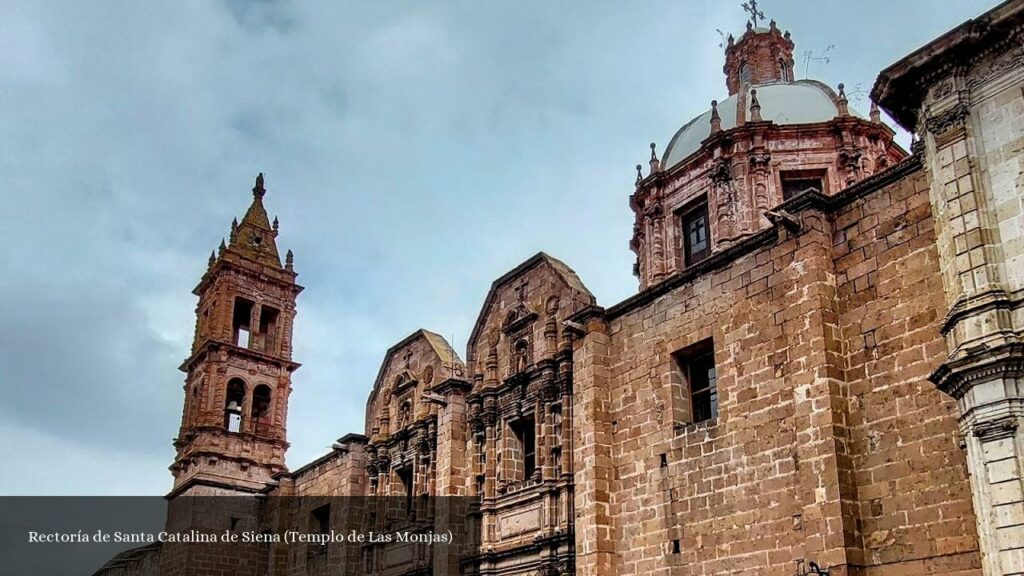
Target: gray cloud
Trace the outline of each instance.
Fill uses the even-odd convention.
[[[0,42],[0,242],[0,430],[17,444],[2,447],[0,491],[64,493],[160,492],[169,486],[170,441],[179,423],[182,375],[176,369],[190,347],[194,302],[190,291],[204,269],[206,256],[246,207],[253,174],[267,172],[268,208],[280,215],[282,249],[293,248],[304,291],[296,331],[296,359],[305,364],[296,376],[290,419],[293,467],[319,454],[337,435],[362,428],[362,404],[386,347],[421,326],[453,336],[461,349],[491,280],[538,250],[544,249],[572,264],[604,304],[614,303],[636,290],[630,270],[632,168],[653,140],[662,147],[676,129],[725,92],[717,29],[742,31],[739,2],[436,3],[406,2],[22,2],[0,0],[4,29]],[[832,84],[869,87],[878,70],[950,27],[990,6],[992,0],[859,3],[795,0],[764,7],[794,36],[800,54],[835,44],[830,64],[809,60],[810,74]],[[61,462],[74,462],[77,475],[43,477]],[[125,473],[112,482],[110,467]]]

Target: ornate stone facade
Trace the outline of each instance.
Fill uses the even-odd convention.
[[[826,567],[831,575],[1020,574],[1024,569],[1023,305],[1024,264],[1024,69],[1021,58],[1024,1],[1014,0],[955,30],[881,73],[873,97],[903,125],[921,134],[910,155],[897,146],[874,105],[866,120],[851,111],[843,91],[791,78],[793,41],[773,23],[729,42],[725,69],[730,97],[679,130],[660,159],[653,145],[648,176],[641,174],[631,198],[640,292],[622,302],[603,308],[568,266],[542,252],[493,282],[474,327],[464,364],[442,336],[420,329],[387,351],[367,403],[365,434],[347,434],[322,458],[290,472],[283,467],[285,409],[291,370],[290,326],[298,290],[290,256],[281,267],[258,191],[249,212],[200,284],[196,345],[187,363],[186,399],[171,501],[192,490],[254,491],[267,496],[305,496],[298,518],[306,518],[317,497],[383,495],[405,498],[411,511],[422,495],[474,497],[480,550],[460,558],[419,551],[395,561],[373,546],[344,559],[280,549],[261,565],[271,574],[323,574],[331,566],[359,564],[365,573],[616,576],[714,574],[807,574]],[[269,420],[252,419],[252,384],[272,383]],[[239,429],[228,430],[229,381],[244,379]],[[138,554],[159,554],[162,573],[179,560],[156,548]],[[240,325],[254,328],[249,347],[237,344]],[[258,310],[279,310],[272,332]]]

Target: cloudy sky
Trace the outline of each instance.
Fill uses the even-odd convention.
[[[176,369],[190,346],[195,301],[190,291],[205,269],[207,256],[249,204],[253,176],[266,172],[268,210],[281,218],[280,248],[294,250],[301,284],[295,358],[305,365],[296,373],[289,423],[292,468],[326,451],[334,438],[363,428],[363,404],[385,349],[420,326],[451,336],[461,351],[491,280],[541,249],[571,264],[605,306],[636,292],[628,241],[633,220],[627,203],[637,162],[645,160],[651,140],[663,146],[679,126],[725,94],[719,32],[742,32],[746,20],[737,0],[613,2],[354,2],[328,1],[40,2],[0,0],[0,361],[0,494],[164,494],[170,487],[171,442],[180,420],[183,374]],[[763,9],[797,41],[797,75],[847,85],[854,106],[867,110],[866,94],[879,70],[942,32],[992,6],[996,0],[762,0]]]

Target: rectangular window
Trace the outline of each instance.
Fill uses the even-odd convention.
[[[685,265],[690,266],[704,259],[710,255],[710,232],[708,222],[708,212],[706,203],[702,203],[681,213],[684,258]]]
[[[689,394],[690,406],[690,422],[695,423],[717,419],[718,411],[717,375],[714,357],[713,342],[708,339],[674,354],[679,370],[685,381],[685,386]]]
[[[780,172],[780,178],[784,200],[788,200],[810,189],[822,193],[826,192],[824,184],[825,180],[826,172],[822,170],[799,170],[793,171]]]
[[[413,471],[411,467],[397,469],[397,475],[402,487],[404,499],[404,509],[406,514],[411,517],[413,515],[414,493],[414,480]]]
[[[519,480],[524,481],[528,480],[533,476],[536,469],[536,435],[534,419],[531,415],[519,419],[512,423],[512,429],[522,465],[516,467],[522,471],[522,476]]]
[[[251,318],[254,302],[242,298],[236,298],[234,305],[232,327],[234,344],[240,347],[247,348],[250,346],[250,328]]]
[[[330,532],[330,507],[329,503],[312,510],[310,517],[310,530],[314,533],[325,534]]]
[[[263,304],[261,309],[260,318],[260,333],[263,341],[262,346],[263,351],[272,354],[276,354],[276,342],[278,318],[280,313],[277,309]]]

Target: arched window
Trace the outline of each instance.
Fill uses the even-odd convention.
[[[254,425],[253,433],[257,435],[269,436],[271,424],[270,410],[271,400],[271,390],[269,386],[262,384],[255,387],[253,392],[251,412],[252,421]]]
[[[780,72],[780,76],[781,80],[789,82],[793,80],[792,69],[785,60],[780,59],[779,62]]]
[[[746,62],[742,62],[740,66],[738,76],[739,76],[740,84],[743,86],[750,85],[752,78],[752,69]]]
[[[224,425],[226,430],[230,432],[240,432],[242,421],[242,404],[243,406],[246,390],[245,382],[238,378],[233,378],[228,383],[224,411]]]

